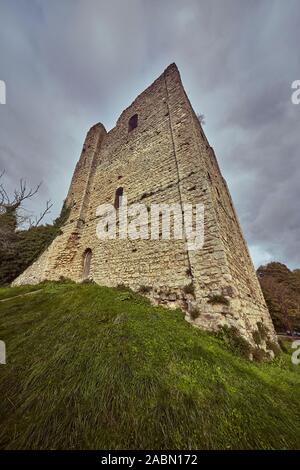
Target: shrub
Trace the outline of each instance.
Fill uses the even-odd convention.
[[[149,293],[152,289],[152,287],[151,286],[141,285],[139,288],[139,292],[143,294]]]
[[[66,284],[73,283],[75,282],[70,279],[64,276],[60,276],[59,279],[59,283],[64,283]]]
[[[266,345],[268,349],[273,351],[275,356],[278,356],[280,354],[281,350],[280,346],[275,343],[274,341],[268,340],[266,341]]]
[[[262,349],[258,348],[254,348],[252,351],[253,360],[257,361],[258,362],[264,362],[262,361],[266,360],[267,356],[266,352]]]
[[[250,343],[244,338],[240,334],[236,327],[230,327],[225,325],[221,328],[217,334],[217,336],[223,340],[227,345],[231,351],[236,352],[243,357],[249,358],[252,350]]]
[[[126,290],[129,288],[123,283],[119,283],[121,284],[117,284],[116,288],[119,290]]]
[[[222,295],[214,295],[209,298],[208,303],[213,304],[223,304],[227,306],[229,306],[230,303],[228,299],[227,299]]]
[[[188,312],[191,318],[194,320],[199,317],[200,313],[199,309],[196,307],[192,307]]]
[[[262,339],[266,339],[268,335],[268,330],[262,322],[257,322],[257,327],[260,335]]]
[[[259,330],[255,330],[252,332],[252,336],[254,341],[257,345],[260,345],[262,341],[262,340]]]
[[[195,288],[192,282],[190,283],[189,284],[184,286],[183,290],[185,294],[189,294],[194,295],[195,291]]]
[[[279,337],[278,342],[280,347],[283,352],[288,353],[288,349],[284,341],[280,338]]]
[[[81,284],[95,284],[95,281],[92,279],[87,278],[87,279],[82,280]]]

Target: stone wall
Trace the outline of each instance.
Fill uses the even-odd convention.
[[[63,228],[63,232],[40,258],[17,279],[14,284],[38,282],[45,279],[58,279],[61,275],[78,281],[82,281],[84,254],[88,248],[92,251],[91,277],[99,284],[110,286],[125,284],[136,290],[142,288],[154,302],[184,308],[187,320],[214,331],[224,325],[235,326],[253,344],[252,331],[257,329],[257,322],[261,322],[268,328],[270,339],[275,340],[274,330],[225,180],[222,176],[213,150],[207,140],[183,88],[177,66],[173,64],[122,113],[115,127],[107,133],[101,123],[91,128],[86,138],[80,159],[76,167],[66,202],[71,208],[69,219]],[[204,245],[201,250],[189,251],[185,240],[99,240],[96,236],[96,227],[99,220],[96,214],[99,204],[114,203],[116,190],[121,187],[128,199],[128,204],[142,202],[150,208],[152,203],[180,203],[182,211],[184,203],[204,203]],[[128,125],[130,118],[138,114],[138,126],[129,132]]]

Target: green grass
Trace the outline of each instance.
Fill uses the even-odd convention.
[[[300,448],[300,366],[292,366],[289,354],[281,354],[272,364],[254,364],[232,353],[223,341],[188,324],[180,312],[152,306],[145,298],[126,290],[106,288],[91,284],[45,283],[35,288],[44,288],[41,292],[0,303],[0,338],[7,343],[7,365],[0,365],[0,449],[269,449]],[[27,292],[26,288],[0,289],[0,298],[11,297]]]

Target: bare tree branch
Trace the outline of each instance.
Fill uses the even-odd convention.
[[[41,186],[40,182],[35,188],[27,188],[26,180],[20,178],[19,188],[15,189],[13,194],[13,198],[10,198],[7,192],[2,183],[0,183],[0,206],[6,210],[16,211],[21,205],[24,201],[33,197],[39,190]],[[0,180],[5,172],[6,171],[2,171],[0,175]]]
[[[53,208],[53,204],[50,199],[46,203],[46,207],[44,211],[41,213],[40,213],[39,217],[37,217],[35,218],[35,222],[34,227],[37,227],[41,222],[44,218],[46,214],[50,213],[52,206]]]
[[[28,213],[27,209],[24,206],[24,202],[30,199],[36,195],[41,187],[41,182],[35,188],[28,188],[27,185],[26,180],[20,179],[18,187],[13,192],[11,197],[5,188],[1,180],[5,172],[1,170],[0,175],[0,248],[3,249],[9,248],[10,245],[14,240],[16,236],[16,232],[18,227],[26,226],[30,228],[38,226],[50,211],[53,205],[50,200],[47,201],[45,209],[40,214],[33,219],[32,213]]]

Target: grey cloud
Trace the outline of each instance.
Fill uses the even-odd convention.
[[[52,217],[58,214],[65,195],[88,127],[99,121],[111,129],[122,110],[174,60],[180,68],[185,87],[196,111],[206,115],[206,133],[217,154],[223,172],[228,183],[256,264],[276,258],[292,267],[300,267],[299,248],[300,225],[299,206],[299,131],[300,107],[291,105],[291,81],[300,78],[300,57],[298,52],[300,15],[298,1],[255,0],[250,2],[207,0],[151,0],[110,0],[29,0],[22,2],[15,0],[0,0],[0,78],[7,82],[8,104],[0,107],[0,167],[6,167],[7,183],[11,189],[22,175],[33,185],[44,181],[39,197],[32,203],[31,210],[39,210],[47,198],[56,201]]]

